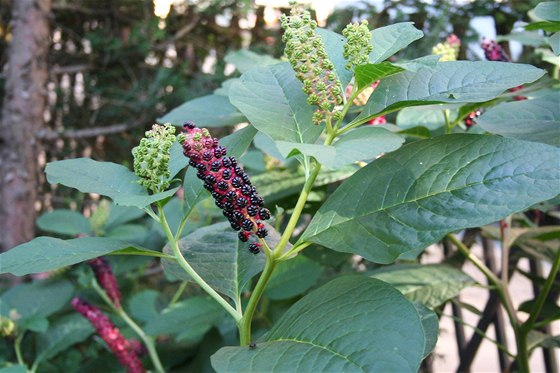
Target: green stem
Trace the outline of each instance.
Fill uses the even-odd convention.
[[[175,304],[180,298],[182,294],[186,288],[188,284],[187,280],[186,282],[185,280],[179,287],[172,298],[169,304],[169,306],[171,306]]]
[[[444,112],[443,113],[445,121],[445,127],[446,131],[445,132],[446,134],[450,134],[452,131],[453,127],[450,121],[449,116],[449,111],[450,110],[446,109],[442,111]]]
[[[528,354],[527,347],[527,341],[526,336],[523,336],[508,289],[500,280],[486,265],[470,252],[470,251],[454,234],[448,234],[447,237],[469,261],[475,265],[487,278],[490,283],[494,286],[497,293],[506,312],[515,335],[517,350],[517,360],[519,372],[529,372]]]
[[[134,330],[139,337],[143,342],[147,349],[152,362],[156,371],[161,373],[165,372],[158,355],[153,338],[145,334],[142,328],[132,320],[126,312],[120,307],[117,311],[118,315],[125,321],[130,328]]]
[[[306,248],[312,244],[311,242],[304,242],[297,244],[288,251],[283,254],[279,257],[278,258],[278,262],[281,262],[286,260]]]
[[[258,303],[275,268],[277,263],[275,258],[271,255],[267,255],[265,267],[252,293],[242,318],[238,325],[241,346],[248,346],[251,342],[251,326],[253,317]]]
[[[105,291],[100,286],[95,279],[92,282],[92,287],[110,308],[124,320],[127,325],[135,332],[142,341],[146,347],[153,365],[157,372],[163,373],[165,372],[158,355],[153,338],[145,334],[142,328],[135,322],[130,317],[122,307],[117,307],[107,295]]]
[[[186,260],[179,249],[178,242],[172,233],[165,216],[161,205],[158,205],[159,218],[175,257],[178,263],[201,288],[205,291],[225,309],[235,320],[238,324],[241,319],[240,313],[234,308],[221,296],[207,283],[204,280],[190,265]]]
[[[526,322],[521,327],[523,334],[527,335],[534,327],[537,320],[547,299],[549,293],[556,279],[556,277],[560,269],[560,250],[556,255],[552,267],[543,287],[538,295],[536,303],[531,311],[530,316]]]
[[[27,366],[23,358],[22,352],[21,349],[21,343],[25,334],[25,331],[22,331],[16,338],[14,342],[14,348],[18,364],[19,364],[26,367],[27,370]]]

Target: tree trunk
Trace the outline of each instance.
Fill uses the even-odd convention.
[[[49,29],[48,20],[52,0],[14,0],[12,4],[12,36],[9,48],[6,75],[5,93],[2,110],[2,119],[0,123],[0,252],[5,251],[21,243],[33,239],[36,213],[35,206],[37,194],[38,157],[39,145],[36,135],[44,125],[43,115],[46,101],[47,57],[49,45]]]

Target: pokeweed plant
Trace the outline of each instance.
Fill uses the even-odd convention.
[[[88,260],[96,275],[90,286],[145,344],[154,370],[163,371],[174,364],[158,357],[157,336],[174,334],[178,340],[201,337],[212,325],[225,325],[221,315],[227,313],[236,326],[239,346],[221,347],[212,357],[212,366],[217,372],[310,371],[417,371],[436,345],[438,325],[435,310],[472,281],[459,270],[443,265],[430,267],[397,265],[333,278],[300,298],[263,330],[252,331],[255,320],[265,314],[271,299],[285,299],[307,292],[321,276],[316,264],[306,264],[306,253],[321,247],[383,265],[415,259],[426,247],[445,239],[454,244],[462,254],[479,268],[499,294],[517,338],[516,369],[528,372],[529,333],[554,319],[539,318],[560,267],[560,251],[553,254],[551,270],[531,308],[529,320],[520,321],[512,304],[506,280],[493,274],[453,232],[498,222],[559,195],[558,139],[540,136],[534,122],[515,124],[536,135],[519,140],[514,131],[494,134],[491,125],[475,126],[467,132],[469,115],[481,107],[491,107],[480,120],[505,127],[512,118],[499,109],[519,104],[539,117],[542,101],[549,103],[560,96],[556,88],[529,89],[546,72],[530,65],[490,61],[455,61],[460,43],[455,37],[434,48],[434,56],[399,62],[386,61],[423,35],[410,23],[400,23],[370,31],[367,22],[348,25],[341,35],[319,27],[304,8],[294,4],[291,13],[281,18],[288,62],[246,54],[256,66],[236,65],[243,73],[213,94],[184,104],[161,119],[134,150],[134,173],[120,165],[83,158],[51,162],[45,170],[49,181],[111,198],[115,204],[145,212],[166,238],[163,250],[150,250],[128,240],[92,233],[69,239],[39,237],[0,255],[2,273],[21,275],[51,271]],[[124,310],[117,285],[103,259],[94,259],[106,255],[116,256],[133,255],[160,258],[167,277],[184,281],[166,309],[144,316],[140,327]],[[302,170],[298,200],[285,210],[265,203],[271,185],[284,197],[283,180],[295,177],[288,172],[269,182],[267,193],[259,192],[259,178],[249,178],[239,159],[253,141],[258,148]],[[71,305],[88,319],[128,371],[144,370],[132,345],[98,308],[77,297]],[[415,298],[390,281],[401,270],[408,276],[444,277],[454,286],[439,297]],[[20,349],[24,331],[41,331],[12,312],[19,310],[17,297],[9,293],[2,296],[3,331],[17,335],[15,344],[19,365],[27,366]],[[228,221],[200,227],[185,235],[196,209],[209,195]],[[442,114],[441,134],[432,137],[432,128],[418,127],[422,118],[410,118],[421,105]],[[343,181],[318,208],[312,208],[316,186]],[[243,123],[250,124],[219,141],[208,128]],[[177,303],[187,282],[196,282],[208,297],[194,296]],[[180,189],[182,204],[172,220],[168,208]],[[513,103],[511,89],[524,85],[526,100]],[[559,110],[549,107],[546,119],[558,125]],[[397,125],[369,125],[384,122],[397,111]],[[54,353],[39,354],[31,370]],[[201,115],[199,107],[220,102]],[[297,281],[278,281],[293,276]],[[183,128],[178,134],[172,124]]]

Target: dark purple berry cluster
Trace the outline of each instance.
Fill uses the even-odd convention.
[[[502,47],[497,43],[495,41],[483,38],[481,46],[484,51],[486,59],[489,61],[493,61],[510,62],[510,58],[506,55]]]
[[[198,128],[190,121],[183,124],[183,154],[190,159],[189,165],[197,169],[197,177],[204,182],[204,188],[210,192],[217,206],[223,210],[223,214],[229,221],[234,230],[239,231],[238,236],[242,242],[247,242],[253,234],[262,239],[269,233],[261,221],[270,219],[270,211],[264,207],[264,201],[250,181],[248,176],[238,164],[235,158],[227,155],[227,149],[219,144],[218,139],[212,137],[206,128]],[[261,245],[253,241],[249,246],[249,250],[255,254],[261,251]]]

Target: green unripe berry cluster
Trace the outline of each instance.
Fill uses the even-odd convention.
[[[318,124],[324,121],[327,115],[336,116],[336,106],[342,103],[342,86],[334,71],[334,64],[329,60],[323,43],[319,35],[315,31],[317,24],[311,17],[310,13],[299,5],[293,4],[290,16],[282,15],[281,20],[281,25],[285,32],[282,39],[285,44],[285,52],[298,78],[303,84],[303,90],[308,96],[307,103],[318,107],[313,116],[313,123]]]
[[[368,26],[368,20],[362,20],[360,24],[355,23],[353,24],[348,24],[342,33],[348,39],[344,47],[343,54],[344,58],[348,61],[346,65],[346,69],[351,70],[356,66],[367,64],[369,61],[369,55],[373,49],[373,46],[371,42],[371,35]]]
[[[153,125],[152,130],[145,132],[145,137],[141,139],[139,146],[135,147],[132,151],[134,158],[134,171],[136,175],[140,177],[140,184],[146,187],[154,193],[156,193],[166,190],[170,184],[168,180],[170,176],[169,166],[171,145],[177,140],[175,133],[175,127],[168,123],[163,125]]]
[[[461,45],[461,41],[453,34],[449,36],[445,42],[439,43],[432,48],[432,54],[441,56],[440,60],[441,62],[448,61],[456,61],[459,55]]]

